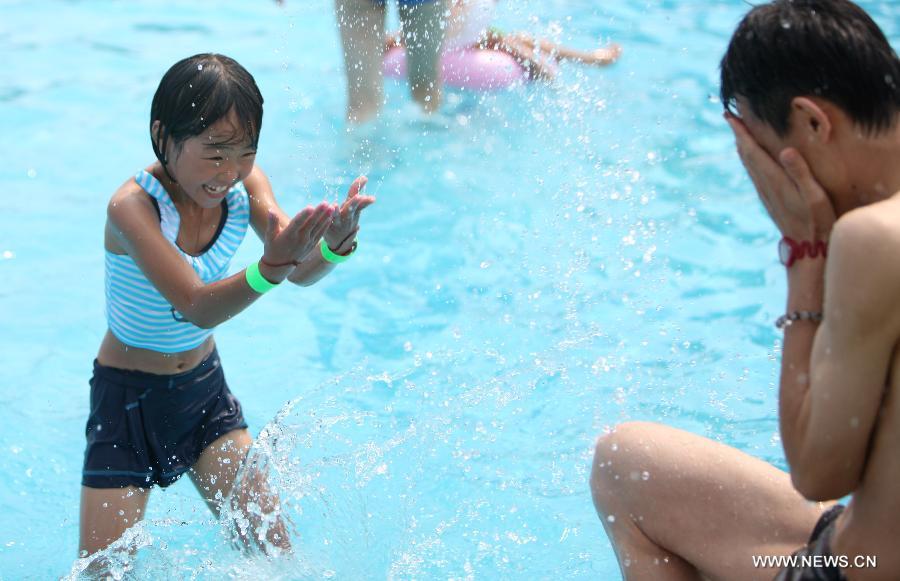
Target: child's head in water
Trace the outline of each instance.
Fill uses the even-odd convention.
[[[150,128],[153,150],[167,177],[173,181],[184,194],[201,207],[217,206],[233,184],[247,177],[253,167],[263,114],[263,98],[253,77],[245,68],[231,58],[216,54],[199,54],[179,61],[168,70],[162,79],[152,101]]]

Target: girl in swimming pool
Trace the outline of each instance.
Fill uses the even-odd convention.
[[[263,99],[253,77],[236,61],[218,54],[199,54],[175,63],[163,77],[151,104],[150,138],[157,161],[128,180],[111,196],[105,229],[107,330],[94,363],[81,493],[80,554],[85,557],[109,545],[142,518],[152,486],[167,487],[186,472],[214,514],[218,515],[230,495],[237,472],[252,442],[239,405],[226,383],[211,331],[242,311],[261,296],[286,280],[302,286],[313,284],[354,253],[360,213],[376,199],[359,193],[367,180],[358,177],[341,206],[322,202],[289,218],[277,204],[268,178],[254,162],[261,125]],[[264,241],[263,257],[235,275],[227,276],[230,261],[249,227]],[[237,503],[253,500],[270,514],[278,500],[267,492],[262,475],[248,478],[257,489],[233,495]],[[291,544],[280,521],[262,531],[270,545],[288,550]],[[257,539],[256,531],[248,531],[248,539]]]
[[[508,53],[518,61],[532,79],[552,80],[555,76],[555,64],[563,60],[575,61],[596,66],[604,66],[614,63],[621,55],[621,48],[616,44],[590,51],[583,51],[566,47],[545,39],[537,39],[523,32],[505,33],[492,26],[497,0],[452,0],[443,46],[444,51],[470,49],[495,50]],[[385,52],[402,44],[401,35],[397,33],[386,37]]]

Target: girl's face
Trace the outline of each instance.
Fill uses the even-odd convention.
[[[255,147],[249,140],[248,132],[243,130],[235,113],[231,111],[228,115],[216,122],[200,135],[189,138],[176,147],[170,142],[166,154],[169,172],[177,181],[183,192],[201,208],[212,208],[218,206],[231,187],[248,176],[254,165],[256,153]]]

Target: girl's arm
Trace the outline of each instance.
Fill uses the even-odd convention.
[[[206,285],[173,245],[164,238],[159,226],[159,218],[147,194],[132,180],[112,197],[107,210],[109,231],[165,299],[189,321],[201,328],[211,328],[229,319],[242,311],[260,296],[246,281],[244,270],[225,279]],[[259,263],[260,274],[272,283],[280,283],[294,267],[271,267],[295,260],[315,247],[331,221],[331,207],[324,203],[315,208],[308,208],[283,225],[272,219],[265,234],[266,248],[262,259],[270,264]]]

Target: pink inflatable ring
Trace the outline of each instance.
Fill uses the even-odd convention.
[[[448,86],[485,91],[505,88],[527,80],[528,76],[523,67],[510,55],[502,51],[479,49],[446,50],[442,55],[441,60],[442,81]],[[393,47],[384,56],[383,69],[386,76],[396,78],[406,78],[406,60],[405,51],[400,47]]]

